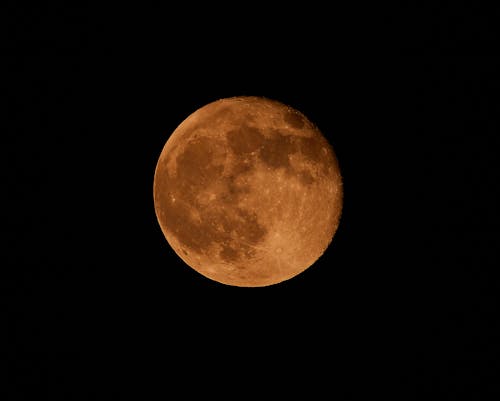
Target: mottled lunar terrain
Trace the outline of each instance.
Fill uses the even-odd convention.
[[[342,183],[338,163],[332,148],[317,128],[301,113],[276,101],[257,97],[236,97],[216,101],[197,110],[181,123],[168,140],[158,160],[154,180],[154,201],[157,218],[168,243],[187,264],[206,277],[225,284],[250,287],[271,285],[294,277],[312,265],[324,252],[330,243],[339,223],[342,206]]]

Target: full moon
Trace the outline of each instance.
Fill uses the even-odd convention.
[[[160,155],[155,170],[153,190],[155,213],[164,236],[177,255],[189,266],[207,278],[224,284],[242,287],[259,287],[272,285],[293,278],[314,264],[329,246],[338,227],[342,209],[343,192],[341,174],[334,150],[316,126],[298,110],[277,101],[259,97],[234,97],[217,100],[196,110],[179,125],[168,139]]]

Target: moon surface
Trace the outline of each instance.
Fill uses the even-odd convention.
[[[166,142],[157,163],[154,179],[154,207],[159,224],[166,239],[175,252],[187,265],[208,278],[224,284],[243,287],[258,287],[272,285],[294,277],[315,263],[330,244],[339,224],[343,200],[342,180],[336,156],[331,146],[315,125],[300,112],[277,101],[259,97],[234,97],[221,99],[208,104],[193,112],[178,126]]]

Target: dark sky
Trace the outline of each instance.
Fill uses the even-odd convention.
[[[499,394],[498,292],[498,128],[499,58],[485,55],[494,42],[491,12],[436,2],[432,8],[364,9],[284,9],[277,13],[256,5],[228,10],[172,10],[149,7],[114,10],[9,8],[12,20],[2,62],[7,69],[3,84],[8,127],[1,138],[3,191],[2,228],[7,235],[2,248],[0,288],[3,321],[0,398],[7,400],[48,397],[53,400],[113,399],[290,399],[300,394],[302,399],[382,400],[452,399],[459,394],[474,400],[487,393]],[[344,179],[344,211],[332,245],[314,266],[293,280],[269,288],[241,289],[212,283],[185,266],[166,243],[154,216],[152,187],[155,163],[168,136],[186,116],[210,101],[237,95],[265,96],[292,105],[315,122],[335,148]]]

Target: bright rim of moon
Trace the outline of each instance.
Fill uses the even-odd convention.
[[[342,209],[343,192],[341,175],[334,151],[317,127],[298,111],[277,101],[259,97],[233,97],[212,102],[195,111],[182,122],[168,139],[159,157],[154,176],[154,207],[159,224],[170,246],[187,265],[208,278],[224,284],[245,287],[258,287],[272,285],[294,277],[315,263],[328,247],[337,229]]]

